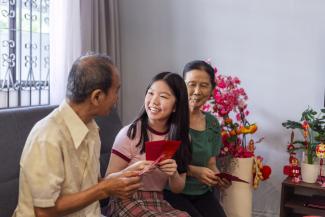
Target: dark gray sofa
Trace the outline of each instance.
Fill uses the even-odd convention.
[[[0,110],[0,217],[10,217],[12,214],[16,206],[18,198],[19,163],[22,150],[26,139],[33,125],[52,111],[57,106],[36,106],[38,107],[8,109]],[[102,176],[105,173],[108,162],[112,144],[117,133],[121,127],[121,121],[115,109],[109,116],[96,118],[97,123],[100,128],[100,135],[102,143],[100,160]],[[105,206],[106,202],[102,200],[101,205]]]

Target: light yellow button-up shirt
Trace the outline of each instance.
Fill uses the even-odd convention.
[[[55,206],[55,202],[59,196],[80,192],[98,183],[98,179],[100,175],[99,163],[100,149],[100,140],[98,127],[94,120],[85,125],[71,107],[64,101],[57,109],[36,124],[31,131],[27,139],[20,162],[19,195],[18,205],[12,217],[35,217],[33,207],[51,207]],[[100,207],[98,202],[96,202],[79,211],[66,216],[73,217],[100,217]]]

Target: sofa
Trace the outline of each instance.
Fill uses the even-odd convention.
[[[12,214],[17,204],[18,198],[19,168],[19,163],[22,151],[27,137],[34,124],[52,111],[52,110],[58,106],[47,105],[49,106],[38,106],[26,108],[20,108],[4,109],[0,110],[0,217],[10,217]],[[100,129],[100,135],[102,143],[100,159],[101,173],[104,176],[109,159],[109,154],[115,137],[122,125],[116,110],[113,110],[109,116],[95,118]],[[101,201],[101,206],[104,208],[108,201]]]

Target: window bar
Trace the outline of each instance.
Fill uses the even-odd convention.
[[[9,0],[8,3],[8,15],[9,29],[8,27],[9,32],[8,51],[8,56],[9,60],[8,69],[7,69],[10,74],[8,78],[7,85],[7,107],[11,106],[10,105],[10,90],[16,81],[16,37],[15,33],[16,27],[16,5],[15,1],[11,1]],[[10,84],[10,76],[12,79],[12,84]],[[11,42],[12,40],[13,44]]]
[[[39,35],[40,39],[39,52],[40,53],[39,60],[40,61],[39,66],[39,86],[38,84],[39,91],[39,105],[41,105],[41,97],[43,85],[42,78],[42,50],[43,46],[42,35],[42,30],[43,8],[43,4],[42,0],[40,0],[40,12],[39,16],[40,28]]]
[[[23,20],[22,11],[22,5],[23,5],[22,1],[20,1],[19,6],[19,41],[19,62],[20,60],[19,69],[19,84],[17,86],[18,90],[18,106],[20,107],[22,104],[22,66],[23,62],[22,55],[22,18]],[[17,45],[17,42],[16,43]]]
[[[33,61],[32,54],[32,28],[33,22],[32,24],[33,18],[33,13],[32,6],[33,0],[31,0],[29,1],[30,13],[30,28],[29,32],[30,38],[30,44],[29,53],[30,57],[29,62],[29,70],[27,78],[27,84],[29,87],[29,104],[31,107],[32,103],[32,70],[32,59]],[[30,83],[29,81],[30,78]]]

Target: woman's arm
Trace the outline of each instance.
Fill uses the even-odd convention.
[[[208,162],[208,168],[209,168],[214,172],[216,173],[220,173],[219,169],[217,168],[216,161],[216,157],[214,156],[210,158]]]
[[[215,177],[217,178],[217,183],[218,184],[214,185],[220,188],[224,189],[228,188],[231,184],[231,181],[229,181],[226,179],[225,178],[221,179],[219,177]],[[219,169],[217,168],[216,161],[216,157],[214,156],[215,157],[211,157],[208,162],[208,166],[213,172],[214,170],[214,174],[219,173],[220,173]]]

